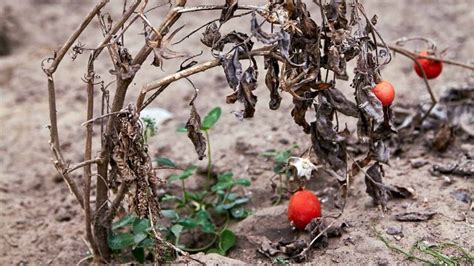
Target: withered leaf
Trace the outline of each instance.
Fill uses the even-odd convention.
[[[265,68],[267,71],[265,78],[265,83],[267,87],[270,92],[270,96],[269,107],[272,110],[276,110],[279,108],[282,98],[280,95],[278,90],[280,85],[279,82],[279,71],[280,73],[278,62],[275,58],[269,57],[267,56],[264,58],[265,62]]]
[[[242,68],[241,64],[239,60],[239,48],[235,49],[233,54],[230,58],[224,56],[220,58],[221,64],[224,69],[224,71],[227,81],[229,85],[234,91],[237,90],[237,87],[240,83],[240,81],[242,77]]]
[[[252,14],[251,25],[251,29],[252,35],[254,35],[257,39],[259,41],[265,44],[272,44],[278,41],[282,38],[283,38],[282,32],[274,33],[268,33],[263,31],[257,21],[255,12],[253,13]]]
[[[222,9],[221,15],[219,20],[220,22],[220,24],[222,24],[229,20],[229,19],[233,17],[235,11],[237,10],[238,6],[238,0],[226,0],[226,2],[223,8]]]
[[[256,89],[257,73],[256,71],[251,65],[244,73],[239,86],[239,100],[243,101],[245,110],[244,114],[244,118],[248,118],[253,117],[255,111],[255,107],[257,100],[257,96],[254,95],[252,91]]]
[[[220,51],[223,49],[225,44],[232,43],[240,46],[243,45],[245,46],[245,50],[242,46],[241,49],[248,51],[251,51],[253,47],[253,43],[247,34],[240,32],[232,31],[224,36],[220,39],[217,42],[213,48]]]
[[[328,246],[328,238],[341,237],[346,230],[349,226],[347,223],[343,222],[336,224],[330,224],[333,222],[332,218],[323,218],[319,219],[314,219],[306,226],[306,230],[310,232],[312,238],[313,238],[321,234],[321,235],[318,239],[318,241],[314,243],[314,247],[320,247],[324,248]]]
[[[415,191],[414,188],[410,187],[406,187],[394,185],[386,185],[385,187],[387,190],[388,196],[391,198],[413,198],[414,196]]]
[[[219,29],[216,23],[211,23],[211,24],[207,26],[205,31],[204,31],[202,39],[201,37],[201,42],[205,45],[212,48],[218,41],[221,37],[221,32],[220,34]]]
[[[438,151],[442,152],[447,150],[446,149],[450,146],[449,145],[453,140],[455,136],[454,133],[453,127],[452,127],[448,124],[442,124],[438,129],[438,130],[435,135],[433,143],[433,148],[434,148]]]
[[[359,116],[359,112],[356,104],[346,98],[342,92],[338,89],[334,87],[327,90],[325,91],[329,101],[334,108],[338,111],[348,116],[357,117]]]
[[[312,145],[316,155],[323,161],[329,164],[334,172],[339,176],[338,180],[344,183],[347,177],[347,155],[346,146],[347,148],[346,138],[343,134],[341,135],[336,132],[333,126],[332,117],[334,110],[324,95],[320,94],[319,97],[319,104],[315,104],[316,116],[316,121],[311,123],[311,135]]]
[[[432,217],[437,213],[433,212],[428,212],[424,213],[416,212],[406,212],[404,213],[400,213],[395,215],[395,219],[399,221],[424,221],[432,219]]]
[[[189,139],[190,139],[195,147],[196,152],[198,156],[199,160],[201,160],[205,157],[206,145],[206,141],[204,136],[201,131],[201,119],[195,108],[194,104],[192,104],[191,107],[191,111],[189,119],[187,122],[185,127],[186,127],[188,134]]]
[[[365,177],[366,188],[366,192],[371,196],[373,200],[376,205],[380,205],[384,210],[386,209],[387,197],[388,197],[387,192],[382,180],[382,176],[379,163],[374,163],[367,171]]]
[[[381,123],[384,121],[384,117],[382,105],[380,101],[376,97],[372,91],[371,91],[369,86],[365,87],[357,90],[356,96],[358,100],[359,104],[358,108],[368,117],[374,119],[377,123]]]
[[[313,101],[307,100],[302,100],[295,98],[293,98],[293,102],[294,106],[291,112],[291,114],[296,124],[303,127],[303,131],[308,134],[310,133],[310,126],[306,120],[305,116],[308,109],[311,105]],[[303,96],[305,92],[309,92],[310,87],[306,86],[297,89],[295,92],[298,96]]]

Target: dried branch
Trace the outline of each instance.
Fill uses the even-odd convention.
[[[83,21],[76,29],[73,33],[66,41],[60,49],[56,54],[53,61],[48,69],[44,69],[47,75],[52,75],[56,70],[58,66],[67,52],[86,27],[87,27],[93,18],[110,0],[103,0],[93,8],[86,17]]]
[[[140,94],[137,99],[136,104],[138,110],[142,109],[146,94],[151,91],[157,89],[164,90],[165,86],[180,79],[208,70],[221,64],[218,59],[214,59],[191,67],[167,76],[163,78],[156,81],[151,82],[143,86]],[[273,46],[270,46],[250,51],[248,55],[242,55],[240,59],[249,59],[249,56],[263,56],[272,54],[272,50]],[[285,59],[278,57],[282,62]]]
[[[91,163],[84,165],[84,199],[85,225],[86,237],[90,244],[94,255],[98,254],[98,249],[97,244],[93,236],[92,231],[90,200],[91,178],[92,174]],[[86,118],[87,120],[91,119],[93,115],[94,94],[94,79],[95,75],[93,61],[94,63],[93,54],[92,52],[90,59],[87,69],[87,111]],[[86,136],[84,156],[84,161],[90,161],[92,158],[92,144],[93,124],[89,123],[86,127]]]

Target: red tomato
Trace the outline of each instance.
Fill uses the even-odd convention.
[[[319,200],[314,193],[308,190],[303,189],[295,193],[290,199],[288,209],[288,217],[293,223],[297,229],[303,230],[306,226],[312,219],[317,217],[321,217],[321,208]]]
[[[382,81],[376,85],[372,90],[372,91],[375,95],[381,102],[384,107],[387,106],[391,105],[394,99],[395,95],[395,91],[393,86],[390,82],[386,81]]]
[[[427,79],[433,79],[437,77],[441,74],[443,66],[443,65],[441,61],[432,60],[423,58],[419,58],[415,60],[420,64],[424,71],[426,75]],[[422,71],[418,64],[414,63],[414,69],[418,76],[423,77]],[[421,51],[419,54],[423,56],[429,56],[431,55],[428,51],[424,50],[426,51]]]

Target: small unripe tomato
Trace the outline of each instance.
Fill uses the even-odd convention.
[[[433,60],[424,58],[417,58],[416,61],[420,64],[424,71],[427,79],[433,79],[437,77],[441,74],[443,66],[442,62],[440,61]],[[423,74],[421,69],[418,65],[418,64],[414,63],[414,69],[417,74],[419,77],[423,78]],[[419,55],[424,56],[430,56],[430,54],[428,51],[424,50],[419,53]]]
[[[376,85],[372,90],[372,91],[375,95],[380,101],[384,107],[391,105],[394,99],[395,95],[395,91],[393,86],[390,82],[386,81],[382,81]]]
[[[321,217],[321,208],[319,200],[314,193],[308,190],[302,189],[304,190],[297,191],[290,199],[288,207],[288,218],[294,225],[297,229],[304,230],[307,224],[314,218]]]

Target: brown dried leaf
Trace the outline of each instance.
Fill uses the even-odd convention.
[[[396,198],[412,198],[415,196],[415,192],[414,188],[410,187],[406,187],[394,185],[386,185],[385,187],[387,190],[388,195],[391,199]]]
[[[448,145],[453,141],[455,136],[453,127],[448,124],[442,124],[438,129],[438,130],[435,135],[433,142],[433,148],[438,151],[442,152],[447,150],[446,149],[450,146]]]
[[[395,215],[395,219],[399,221],[424,221],[432,219],[433,217],[436,213],[434,212],[421,213],[419,212],[407,212],[403,213],[400,213]]]
[[[240,100],[244,102],[245,113],[244,114],[244,118],[248,118],[253,117],[255,111],[255,107],[257,100],[257,96],[253,95],[253,90],[256,90],[257,72],[251,65],[244,73],[240,83],[239,89],[239,93],[238,95]]]
[[[366,188],[366,192],[371,196],[373,200],[376,205],[380,205],[385,211],[386,207],[387,199],[388,197],[387,192],[382,180],[381,166],[377,163],[374,163],[367,171],[365,177]]]
[[[279,93],[278,91],[279,87],[279,68],[278,61],[275,59],[271,57],[266,57],[264,58],[265,62],[265,69],[267,69],[267,72],[265,78],[265,83],[270,92],[270,97],[269,108],[272,110],[276,110],[279,108],[282,98]]]
[[[239,50],[240,52],[239,48],[235,49],[233,54],[231,58],[225,56],[220,58],[221,64],[224,69],[224,72],[228,83],[231,88],[235,91],[240,83],[242,76],[242,68],[241,64],[239,60]]]
[[[204,136],[201,131],[201,119],[195,108],[194,104],[192,104],[191,107],[191,111],[189,119],[186,124],[186,128],[188,133],[188,136],[192,142],[195,147],[199,160],[201,160],[205,157],[206,145],[206,141]]]
[[[211,23],[211,24],[207,26],[205,31],[204,31],[202,39],[201,37],[201,42],[205,45],[212,48],[218,41],[221,37],[221,32],[220,34],[219,29],[216,23]]]
[[[357,105],[351,101],[347,99],[341,91],[334,87],[330,89],[325,91],[326,93],[325,94],[328,98],[330,104],[338,111],[348,116],[357,117],[359,116],[359,112],[357,108]]]
[[[229,20],[229,19],[233,17],[235,11],[237,10],[238,6],[238,0],[226,0],[226,2],[223,8],[222,9],[221,15],[219,20],[220,22],[220,24],[222,24]]]
[[[258,41],[259,41],[265,44],[272,44],[279,41],[279,40],[283,38],[282,32],[274,33],[268,33],[263,31],[257,21],[255,12],[253,13],[252,14],[251,25],[251,29],[252,35],[256,37]]]
[[[334,128],[332,121],[334,110],[324,95],[320,94],[319,97],[319,104],[315,104],[316,116],[316,121],[311,123],[311,136],[313,148],[317,157],[330,165],[332,169],[338,176],[338,180],[341,182],[345,182],[347,177],[347,157],[345,132],[342,134],[337,133]]]
[[[310,128],[311,128],[307,121],[306,122],[305,116],[308,109],[311,105],[313,101],[307,100],[300,100],[296,98],[293,98],[293,102],[294,106],[291,112],[291,114],[296,124],[301,126],[303,127],[303,131],[308,134],[310,133]],[[295,93],[299,96],[303,96],[305,92],[309,92],[309,88],[308,86],[304,86],[295,91]]]

